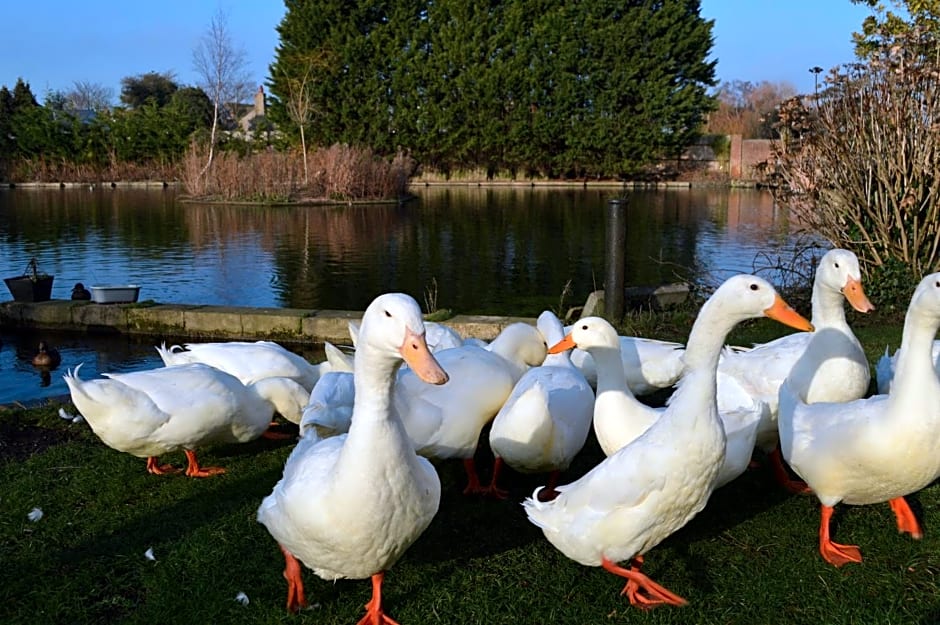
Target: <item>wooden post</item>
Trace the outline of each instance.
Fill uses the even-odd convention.
[[[624,316],[624,309],[625,287],[624,281],[626,224],[625,215],[627,199],[608,199],[606,219],[605,282],[604,308],[605,316],[615,327],[619,326]]]

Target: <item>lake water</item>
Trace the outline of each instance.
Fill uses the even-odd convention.
[[[760,270],[771,260],[788,260],[803,239],[765,190],[713,188],[623,191],[609,188],[557,188],[414,187],[418,199],[406,203],[346,206],[239,206],[180,202],[176,190],[106,189],[0,190],[0,269],[3,277],[21,274],[33,256],[42,270],[55,276],[52,298],[67,299],[74,284],[140,284],[140,299],[167,303],[361,310],[381,291],[404,291],[420,302],[466,314],[513,314],[533,317],[546,308],[558,309],[567,284],[564,306],[580,305],[591,291],[602,286],[605,274],[605,216],[610,199],[627,198],[626,284],[647,285],[684,280],[713,286],[733,273],[759,271],[774,281],[776,274]],[[83,361],[83,377],[96,377],[100,372],[134,370],[158,365],[152,339],[57,335],[48,339],[63,350],[63,363],[47,385],[30,363],[39,335],[0,332],[0,404],[67,393],[60,373]],[[0,301],[12,299],[3,287]]]

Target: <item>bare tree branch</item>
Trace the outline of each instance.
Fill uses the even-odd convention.
[[[203,89],[213,103],[213,119],[210,134],[210,142],[208,160],[201,174],[205,175],[212,163],[214,156],[214,148],[218,139],[218,130],[222,115],[227,114],[230,121],[237,122],[238,105],[249,98],[254,90],[247,72],[247,54],[243,47],[236,47],[229,31],[227,14],[220,9],[211,21],[199,44],[193,51],[193,66],[200,78],[199,86]]]
[[[114,100],[114,90],[101,84],[84,81],[74,81],[72,90],[65,94],[69,107],[73,110],[81,110],[102,111],[109,110]]]
[[[773,144],[777,163],[777,198],[834,245],[851,247],[868,270],[899,260],[917,279],[936,268],[940,259],[939,200],[940,188],[940,100],[940,43],[933,33],[914,28],[908,34],[892,37],[892,45],[868,56],[865,62],[834,70],[826,80],[826,89],[816,98],[793,98],[780,105],[780,140]]]

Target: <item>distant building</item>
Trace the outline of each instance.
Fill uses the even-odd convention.
[[[254,96],[253,107],[249,109],[245,114],[240,117],[238,124],[241,130],[245,133],[250,133],[252,120],[258,117],[264,117],[266,113],[265,94],[262,86],[260,86]]]

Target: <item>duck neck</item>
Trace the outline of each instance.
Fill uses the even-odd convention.
[[[694,406],[708,405],[714,407],[714,411],[690,410],[675,410],[674,414],[694,414],[697,420],[711,412],[717,420],[717,369],[721,351],[727,335],[737,321],[730,319],[714,310],[710,302],[706,302],[692,327],[683,357],[683,370],[680,382],[669,405],[673,406],[687,402]]]
[[[525,372],[528,367],[519,355],[519,341],[514,332],[505,330],[490,343],[489,351],[500,356],[509,364],[513,371],[514,379],[518,380]]]
[[[940,390],[940,382],[937,378],[932,361],[932,351],[933,341],[940,326],[940,320],[920,314],[915,308],[910,308],[906,316],[895,374],[891,387],[891,394],[895,396],[923,398],[925,392],[932,389]]]
[[[824,327],[845,326],[846,322],[844,307],[844,297],[842,293],[823,285],[819,278],[814,281],[811,301],[812,323],[817,330]]]
[[[387,420],[391,414],[392,394],[397,371],[401,365],[401,359],[391,358],[374,350],[366,345],[362,345],[355,359],[354,366],[354,376],[355,398],[350,433],[356,428],[357,424],[363,424],[370,420]]]
[[[616,391],[625,392],[628,396],[633,396],[626,382],[621,354],[619,347],[592,347],[589,351],[594,361],[597,374],[597,395],[607,391]]]
[[[683,357],[684,368],[683,375],[696,371],[701,371],[715,378],[720,354],[726,337],[737,321],[716,314],[706,301],[692,327]]]

